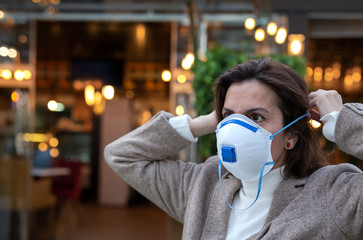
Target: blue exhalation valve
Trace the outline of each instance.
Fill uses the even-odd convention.
[[[223,146],[221,149],[222,160],[225,162],[236,162],[236,152],[234,147],[228,146]]]

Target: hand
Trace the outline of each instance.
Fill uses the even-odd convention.
[[[189,121],[190,128],[192,133],[194,137],[198,137],[212,133],[215,131],[218,124],[215,112],[215,110],[207,115],[203,115]]]
[[[309,105],[311,117],[313,119],[319,121],[321,117],[322,117],[334,111],[340,111],[343,105],[341,96],[340,95],[337,91],[333,90],[324,90],[320,89],[318,90],[310,93],[308,97],[309,101]],[[313,107],[317,107],[318,111],[314,111]]]

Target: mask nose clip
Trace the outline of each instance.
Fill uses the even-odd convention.
[[[236,162],[236,152],[235,147],[231,146],[223,146],[221,149],[222,160],[225,162],[227,162],[231,163]]]

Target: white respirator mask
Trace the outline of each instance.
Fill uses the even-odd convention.
[[[219,180],[221,173],[221,164],[231,173],[236,177],[244,181],[254,181],[259,180],[259,186],[256,199],[257,200],[260,190],[262,178],[265,175],[273,168],[274,163],[271,153],[272,138],[308,114],[306,113],[281,129],[273,134],[263,128],[249,118],[241,114],[232,114],[221,121],[218,125],[216,131],[218,155],[220,160],[219,167]],[[231,207],[229,203],[227,204]]]

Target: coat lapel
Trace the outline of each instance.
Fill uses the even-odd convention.
[[[231,210],[227,204],[223,195],[220,184],[218,183],[215,188],[211,203],[209,208],[207,217],[205,225],[201,239],[225,239],[226,234]],[[223,188],[224,193],[229,203],[232,204],[235,195],[237,191],[241,188],[242,184],[240,180],[235,177],[228,172],[221,177],[221,181]]]
[[[261,239],[267,232],[270,227],[273,220],[277,218],[292,201],[296,198],[298,194],[300,194],[303,189],[307,179],[297,179],[287,178],[282,181],[277,188],[273,194],[273,198],[268,215],[265,221],[264,226],[261,231],[255,234],[248,238],[249,240],[256,239]]]

